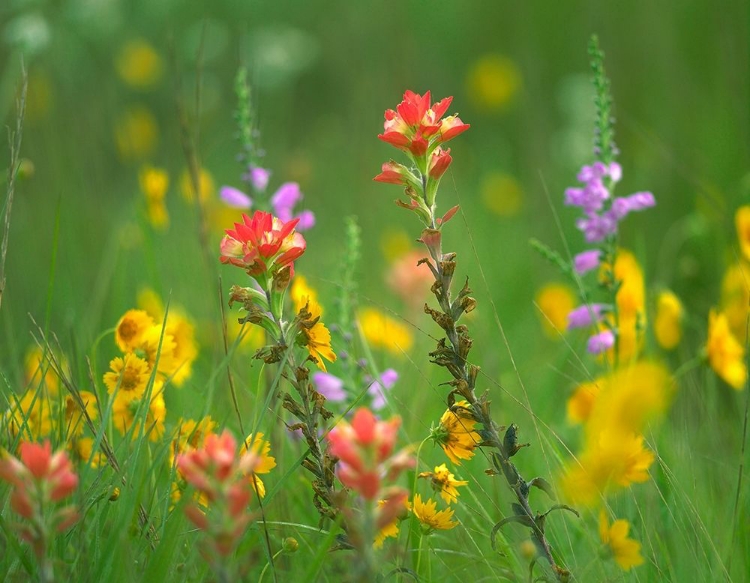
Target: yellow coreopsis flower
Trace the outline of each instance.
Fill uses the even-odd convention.
[[[141,337],[139,342],[136,347],[136,351],[143,356],[151,369],[156,368],[157,372],[167,376],[175,375],[181,363],[176,358],[175,353],[177,346],[173,335],[163,331],[161,324],[155,324],[147,329]]]
[[[25,439],[35,441],[51,434],[53,427],[53,417],[50,400],[44,393],[33,390],[27,390],[19,399],[13,394],[10,407],[6,414],[6,424],[11,434],[14,438],[21,434]]]
[[[628,534],[630,526],[626,520],[621,519],[617,520],[610,526],[605,511],[601,509],[599,519],[599,532],[602,542],[608,547],[617,563],[623,570],[627,571],[634,567],[642,564],[644,560],[640,553],[641,548],[641,544],[633,539],[628,538]]]
[[[115,331],[115,341],[119,349],[123,352],[131,352],[137,347],[146,331],[154,325],[154,320],[149,314],[142,310],[135,310],[133,309],[126,312],[117,323]]]
[[[413,336],[409,328],[378,310],[371,308],[363,308],[359,313],[357,318],[361,332],[365,338],[372,346],[387,349],[393,354],[400,355],[410,350],[413,344]]]
[[[567,405],[567,414],[568,420],[572,423],[577,424],[586,422],[590,416],[600,390],[600,385],[602,379],[592,382],[588,382],[580,384],[568,400]]]
[[[64,419],[66,426],[66,434],[68,439],[74,436],[79,436],[83,433],[85,420],[84,419],[84,413],[72,395],[65,395],[65,404]],[[80,396],[85,408],[86,414],[92,421],[97,419],[98,415],[97,398],[93,393],[86,391],[80,391]]]
[[[656,302],[656,316],[654,322],[654,331],[656,339],[660,346],[667,350],[672,350],[679,344],[682,333],[682,325],[683,309],[682,304],[677,296],[672,291],[664,290],[658,296]]]
[[[710,365],[719,377],[736,390],[741,390],[745,385],[747,378],[747,368],[745,362],[745,349],[731,333],[727,319],[725,315],[712,309],[709,314],[708,336],[706,350]]]
[[[748,310],[750,305],[750,268],[744,261],[731,265],[726,271],[722,280],[721,291],[721,311],[726,317],[733,334],[739,341],[744,342],[747,335]]]
[[[454,474],[449,471],[445,464],[435,467],[433,472],[423,472],[419,474],[418,478],[430,478],[432,488],[439,493],[446,503],[456,502],[459,494],[457,487],[467,485],[469,481],[456,480]]]
[[[137,439],[141,431],[141,422],[144,414],[138,411],[146,396],[133,398],[121,392],[116,395],[112,408],[112,415],[113,423],[120,433],[124,435],[132,428],[132,439]],[[157,383],[153,388],[145,418],[143,430],[145,435],[152,441],[157,441],[164,434],[164,423],[166,415],[166,408],[161,383]]]
[[[139,181],[141,190],[145,198],[148,218],[153,227],[159,229],[163,229],[167,227],[169,223],[169,216],[165,203],[165,199],[169,184],[169,177],[166,171],[162,169],[149,166],[144,166],[139,173]]]
[[[116,390],[127,395],[130,398],[137,398],[144,394],[151,375],[151,369],[148,363],[143,359],[132,353],[128,353],[123,357],[115,357],[110,363],[110,372],[105,373],[103,377],[104,383],[107,387],[109,394],[113,394]]]
[[[297,274],[293,280],[290,293],[295,312],[299,312],[305,305],[309,301],[318,304],[317,292],[309,286],[307,280],[304,276]]]
[[[429,530],[447,530],[455,527],[460,523],[452,520],[454,512],[450,507],[440,511],[436,511],[436,501],[429,499],[423,503],[420,494],[415,494],[413,501],[412,512],[425,527]]]
[[[647,421],[665,412],[671,400],[675,387],[669,371],[661,364],[648,361],[641,361],[621,368],[606,376],[602,377],[596,381],[600,389],[594,403],[585,427],[587,437],[596,440],[602,431],[614,431],[624,434],[641,434]]]
[[[276,462],[274,457],[270,455],[270,442],[264,439],[264,435],[261,431],[257,433],[248,435],[242,447],[242,454],[248,452],[254,454],[259,460],[259,462],[253,471],[250,478],[254,489],[259,497],[263,498],[266,492],[264,483],[256,474],[266,474],[276,467]]]
[[[40,388],[41,385],[46,388],[50,395],[57,395],[59,388],[59,378],[48,361],[44,356],[42,349],[36,345],[29,348],[26,354],[25,361],[25,374],[26,386],[32,389]]]
[[[310,355],[321,370],[326,371],[325,365],[322,359],[324,358],[331,362],[335,362],[336,356],[331,347],[331,337],[330,332],[320,320],[322,309],[318,303],[308,300],[305,314],[306,316],[303,320],[301,329],[304,335],[306,346]]]
[[[637,357],[642,347],[644,338],[643,331],[646,324],[645,299],[645,287],[643,273],[634,255],[627,250],[618,249],[614,269],[614,278],[619,284],[616,299],[618,320],[617,325],[617,335],[618,359],[620,364],[628,362]],[[600,278],[610,268],[608,263],[603,263],[600,268]],[[609,350],[606,354],[611,362],[614,358],[614,350]],[[611,314],[608,318],[612,325]]]
[[[576,298],[574,293],[570,286],[560,283],[549,283],[540,289],[535,298],[535,302],[539,308],[542,325],[547,336],[553,339],[558,339],[562,338],[561,333],[565,331],[567,327],[567,316],[576,306]]]
[[[482,439],[474,429],[476,421],[467,409],[468,401],[461,401],[454,404],[455,412],[449,409],[443,414],[437,427],[432,429],[431,438],[442,447],[445,453],[454,464],[460,465],[462,460],[471,459],[475,453],[475,449]]]
[[[92,468],[97,468],[106,465],[106,456],[100,452],[94,452],[93,448],[94,444],[94,439],[90,437],[78,437],[75,441],[75,454],[78,459],[86,463],[89,463]]]
[[[162,59],[150,44],[146,40],[139,38],[125,43],[121,48],[115,60],[116,70],[123,81],[131,86],[139,88],[147,88],[155,84],[161,78],[163,67]]]
[[[645,448],[643,436],[607,430],[600,433],[595,439],[590,438],[583,453],[578,456],[577,463],[566,472],[561,481],[561,490],[571,503],[589,506],[596,504],[602,496],[613,490],[626,487],[633,483],[640,483],[649,480],[648,470],[655,458],[654,453]]]

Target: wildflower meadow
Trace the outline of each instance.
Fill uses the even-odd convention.
[[[214,3],[10,0],[0,4],[0,113],[8,134],[0,153],[3,204],[0,210],[0,573],[2,581],[430,582],[471,581],[550,582],[750,582],[748,325],[750,314],[750,104],[748,7],[742,3],[522,3],[220,2]]]

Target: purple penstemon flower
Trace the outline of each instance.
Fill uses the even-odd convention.
[[[381,410],[386,404],[386,398],[385,391],[391,389],[397,381],[399,377],[398,373],[393,369],[387,369],[381,374],[379,379],[372,382],[368,388],[368,392],[372,398],[371,406],[373,410]]]
[[[598,267],[601,256],[601,251],[597,249],[592,250],[588,250],[580,253],[575,256],[573,261],[575,270],[580,276]]]
[[[220,197],[226,204],[234,208],[248,209],[252,207],[252,200],[248,195],[236,188],[229,186],[223,186],[220,190]]]
[[[279,217],[282,221],[286,222],[295,218],[299,219],[296,229],[299,231],[304,231],[314,226],[315,222],[314,214],[310,210],[305,210],[295,216],[294,213],[294,207],[303,197],[298,183],[294,182],[288,182],[281,185],[274,194],[271,199],[271,203],[275,215]]]
[[[615,337],[613,332],[609,330],[605,330],[590,337],[587,344],[587,349],[590,354],[600,354],[613,347],[615,343]]]
[[[328,400],[332,402],[340,402],[345,400],[347,396],[344,386],[343,380],[331,374],[322,372],[317,372],[312,375],[312,380],[316,390]]]
[[[608,165],[601,162],[596,162],[590,166],[583,166],[577,177],[580,182],[584,183],[583,187],[568,188],[565,192],[565,204],[571,206],[579,206],[585,215],[576,222],[577,228],[583,232],[587,243],[598,243],[617,233],[619,222],[629,213],[646,209],[655,206],[655,198],[651,192],[639,192],[629,196],[613,198],[604,181],[607,177],[612,184],[618,182],[622,176],[622,170],[620,165],[614,162]],[[609,200],[609,206],[605,203]]]
[[[610,307],[605,304],[584,304],[575,309],[568,314],[568,330],[590,326],[600,321],[604,312]]]
[[[258,192],[265,192],[270,178],[271,172],[270,170],[260,167],[251,166],[248,166],[247,172],[242,177],[243,181],[252,185],[253,189]]]

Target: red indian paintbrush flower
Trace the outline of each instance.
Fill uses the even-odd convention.
[[[331,454],[339,458],[340,462],[338,476],[342,483],[360,493],[365,499],[372,500],[376,498],[380,489],[381,479],[389,472],[396,473],[414,462],[407,456],[395,456],[389,460],[394,447],[397,434],[401,421],[399,417],[395,417],[388,421],[378,421],[371,411],[365,408],[360,408],[355,413],[351,424],[341,421],[328,435]]]
[[[306,247],[305,238],[294,230],[300,219],[295,219],[285,222],[267,212],[257,211],[250,217],[243,213],[243,223],[235,223],[234,229],[228,229],[220,245],[221,253],[220,262],[229,263],[245,269],[249,275],[254,276],[265,274],[273,275],[275,272],[288,265],[293,266],[293,262],[302,255]]]
[[[402,101],[395,110],[386,110],[385,115],[384,132],[378,138],[402,150],[407,151],[416,157],[421,157],[430,152],[439,145],[458,135],[469,128],[469,124],[464,124],[458,116],[449,116],[445,119],[441,119],[450,105],[453,97],[447,97],[431,106],[431,96],[429,91],[422,96],[407,90]]]
[[[11,498],[11,505],[15,511],[25,518],[32,519],[36,510],[37,498],[43,495],[49,501],[55,502],[67,497],[74,492],[78,484],[78,478],[66,453],[62,450],[52,454],[50,442],[46,440],[44,444],[25,442],[20,443],[20,460],[12,456],[0,460],[0,478],[12,484],[14,488]]]

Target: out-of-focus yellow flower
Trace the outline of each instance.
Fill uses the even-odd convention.
[[[359,327],[365,339],[374,347],[383,348],[395,355],[400,355],[411,350],[413,343],[413,336],[409,328],[375,308],[365,308],[359,311],[358,318]]]
[[[161,324],[155,324],[147,329],[141,337],[136,349],[138,353],[142,354],[148,365],[152,370],[156,367],[157,372],[166,376],[172,376],[177,370],[180,365],[175,356],[176,347],[176,343],[173,336],[162,329]]]
[[[750,304],[750,268],[746,263],[742,262],[729,266],[722,280],[721,291],[721,311],[726,317],[733,334],[737,339],[744,342],[747,335],[747,325],[748,311]]]
[[[309,286],[307,280],[304,276],[297,274],[293,279],[290,293],[295,312],[299,312],[305,305],[309,301],[314,303],[318,303],[317,292]]]
[[[741,390],[745,385],[747,378],[747,368],[745,362],[745,347],[736,340],[729,328],[728,320],[725,315],[712,309],[709,314],[708,335],[706,350],[710,365],[719,377],[736,390]]]
[[[626,487],[635,482],[640,483],[649,480],[648,470],[655,458],[654,454],[643,446],[644,437],[631,433],[627,434],[614,429],[607,429],[597,434],[596,439],[589,439],[585,448],[561,479],[560,487],[567,500],[574,504],[589,506],[597,504],[600,498],[612,491]]]
[[[322,309],[320,305],[312,301],[308,297],[307,306],[307,312],[309,315],[302,323],[302,331],[306,340],[306,345],[311,356],[321,370],[326,371],[326,367],[323,361],[323,357],[330,362],[335,362],[336,356],[331,347],[331,337],[330,332],[320,320]]]
[[[595,442],[602,431],[613,431],[623,434],[640,434],[648,421],[665,412],[671,400],[675,385],[668,370],[662,364],[646,361],[641,361],[618,369],[609,375],[596,379],[599,390],[585,427],[587,439]]]
[[[145,198],[147,207],[147,214],[152,226],[158,229],[165,229],[169,223],[169,217],[165,201],[165,199],[169,184],[169,177],[167,172],[163,169],[147,166],[143,166],[139,174],[139,181],[141,190]]]
[[[615,281],[621,282],[616,297],[618,320],[617,344],[619,364],[623,364],[631,361],[637,357],[642,348],[644,340],[643,332],[646,324],[645,299],[645,287],[643,273],[634,255],[627,250],[618,249],[614,270]],[[600,277],[604,277],[604,272],[610,268],[609,264],[603,263],[600,268]],[[605,353],[611,363],[614,359],[614,350],[612,349]]]
[[[679,344],[682,333],[682,327],[683,307],[678,297],[672,291],[666,290],[658,294],[656,301],[656,315],[654,321],[654,331],[656,339],[659,345],[666,350],[672,350]]]
[[[198,354],[198,347],[195,337],[195,327],[191,318],[178,306],[171,306],[166,320],[165,337],[170,337],[174,343],[174,349],[172,353],[174,365],[168,372],[171,376],[172,383],[179,388],[192,375],[192,365]],[[145,288],[138,295],[138,305],[144,310],[156,321],[159,328],[164,319],[165,312],[162,300],[151,288]]]
[[[148,329],[154,325],[154,320],[149,314],[142,310],[128,310],[117,323],[115,331],[115,341],[119,349],[123,352],[132,352],[139,344],[143,336]]]
[[[67,439],[71,439],[74,436],[80,436],[83,432],[85,423],[83,410],[79,406],[77,402],[71,394],[65,395],[65,402],[64,419]],[[80,396],[85,408],[86,416],[93,421],[97,419],[98,415],[97,399],[95,395],[88,391],[80,391]]]
[[[456,480],[454,474],[449,471],[445,464],[435,467],[433,472],[423,472],[419,474],[418,478],[430,478],[432,489],[440,494],[446,503],[456,502],[459,494],[457,487],[467,485],[469,481]]]
[[[29,389],[19,399],[12,394],[10,408],[6,411],[4,422],[12,437],[14,438],[21,434],[24,440],[37,441],[42,438],[50,435],[53,427],[53,417],[50,400],[43,392]]]
[[[385,259],[389,262],[394,261],[408,252],[412,249],[412,237],[411,239],[405,230],[386,230],[383,234],[381,240],[381,248]]]
[[[152,441],[156,441],[161,438],[164,432],[164,423],[166,415],[166,409],[161,382],[156,382],[152,390],[151,397],[142,430],[141,425],[144,414],[140,410],[146,395],[136,398],[132,398],[123,391],[117,394],[112,407],[112,419],[117,430],[124,436],[132,427],[132,439],[137,439],[141,431]]]
[[[25,359],[25,376],[26,386],[32,389],[44,388],[48,391],[50,395],[57,395],[59,390],[59,377],[54,371],[49,362],[44,356],[42,349],[35,345],[28,349]]]
[[[576,299],[573,290],[566,284],[553,282],[546,285],[540,289],[536,295],[535,301],[541,312],[540,316],[543,328],[547,336],[553,339],[561,339],[561,334],[567,329],[567,316],[576,306]]]
[[[487,110],[501,110],[507,107],[513,100],[521,86],[522,82],[521,74],[513,61],[507,57],[497,54],[486,54],[473,63],[469,70],[467,78],[467,87],[469,95],[478,107]]]
[[[628,534],[630,526],[626,520],[621,519],[617,520],[610,526],[604,509],[601,509],[599,519],[599,532],[601,540],[610,550],[616,562],[623,570],[627,571],[636,566],[643,564],[644,560],[640,553],[641,547],[640,543],[632,539],[628,538]]]
[[[425,503],[417,493],[414,497],[412,510],[414,514],[423,525],[429,530],[445,530],[455,528],[459,523],[453,520],[453,509],[447,508],[441,511],[436,511],[436,502],[429,498]]]
[[[180,419],[173,437],[170,449],[170,468],[175,466],[175,457],[179,454],[184,453],[189,449],[197,449],[202,447],[207,436],[214,433],[217,425],[215,421],[209,415],[198,421],[191,419]]]
[[[149,88],[158,82],[162,75],[163,63],[161,58],[150,43],[140,37],[127,42],[120,49],[115,60],[116,70],[121,79],[127,84],[140,89]]]
[[[74,441],[75,454],[79,460],[85,463],[89,463],[92,468],[97,468],[106,465],[106,456],[100,452],[94,452],[94,439],[90,437],[79,437]],[[117,490],[118,494],[119,496],[119,490]]]
[[[431,437],[435,442],[441,446],[448,457],[454,464],[460,465],[462,460],[471,459],[475,454],[475,449],[482,439],[474,429],[476,421],[467,409],[468,401],[461,401],[454,404],[455,412],[449,409],[443,414],[437,427],[432,430]]]
[[[522,207],[524,195],[521,185],[513,176],[499,172],[491,172],[483,177],[480,188],[483,203],[490,211],[501,217],[512,217],[518,214]]]
[[[242,338],[237,350],[246,351],[255,351],[263,347],[266,343],[265,331],[262,327],[254,325],[250,323],[240,324],[237,317],[229,313],[227,321],[227,337],[230,350],[237,337],[242,333]]]
[[[123,160],[141,160],[147,158],[154,152],[158,142],[158,124],[152,112],[144,106],[137,105],[129,108],[119,116],[115,123],[115,139],[118,152]]]
[[[53,104],[53,87],[49,76],[43,69],[32,68],[29,73],[28,80],[26,106],[25,114],[29,121],[36,122],[43,121],[48,115]]]
[[[589,419],[598,395],[600,391],[599,384],[604,380],[600,379],[593,382],[588,382],[580,384],[568,400],[567,405],[567,416],[569,421],[574,424],[583,423]]]
[[[215,196],[215,184],[212,175],[208,170],[201,168],[198,177],[200,192],[200,200],[203,204]],[[186,168],[181,175],[180,180],[180,189],[183,197],[187,202],[192,203],[195,198],[195,191],[192,178],[189,171]]]

